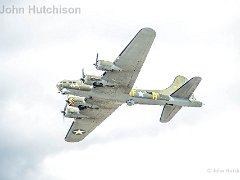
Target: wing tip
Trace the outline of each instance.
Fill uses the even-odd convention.
[[[161,118],[160,117],[160,122],[163,123],[168,123],[170,120],[165,119]]]
[[[153,29],[149,27],[145,27],[140,30],[141,31],[145,31],[155,36],[156,36],[156,31]]]
[[[191,79],[199,83],[201,82],[202,78],[198,76],[196,76]]]

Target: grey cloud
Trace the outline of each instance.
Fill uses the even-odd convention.
[[[56,69],[52,68],[52,72],[46,71],[42,68],[33,68],[32,65],[23,64],[20,70],[16,71],[15,67],[9,67],[5,62],[14,61],[9,65],[14,66],[14,62],[18,62],[18,59],[12,60],[13,55],[23,52],[31,48],[35,48],[39,51],[47,44],[60,44],[69,42],[78,36],[84,38],[91,35],[93,31],[96,35],[96,41],[103,37],[111,39],[116,37],[118,41],[126,38],[126,43],[128,43],[129,31],[140,24],[130,27],[120,27],[126,25],[116,22],[108,22],[109,19],[100,19],[93,17],[83,21],[80,19],[84,17],[84,14],[78,18],[46,17],[37,18],[27,17],[12,17],[0,16],[1,25],[0,34],[0,67],[5,69],[0,71],[0,82],[2,87],[0,89],[0,112],[1,116],[0,127],[0,152],[1,156],[0,167],[0,177],[7,180],[16,179],[33,179],[32,174],[39,176],[39,166],[46,157],[65,151],[74,149],[83,150],[97,144],[110,143],[113,141],[119,141],[131,138],[137,138],[147,136],[154,136],[168,129],[175,128],[182,124],[189,125],[192,121],[188,123],[182,119],[176,120],[172,123],[166,126],[159,124],[156,126],[152,124],[148,124],[144,127],[140,126],[126,128],[124,127],[114,128],[103,134],[91,135],[82,143],[74,144],[64,143],[64,137],[70,125],[70,122],[63,124],[59,110],[65,105],[57,91],[53,92],[54,81],[57,81],[55,74],[59,74],[66,75],[62,72],[57,72],[58,60],[54,60],[56,64]],[[239,105],[239,81],[225,88],[224,84],[220,87],[208,86],[212,83],[201,84],[202,88],[208,88],[206,97],[201,93],[202,100],[207,99],[207,103],[212,103],[216,100],[214,104],[208,104],[207,107],[218,105],[219,100],[230,98],[229,103],[233,102]],[[160,24],[157,30],[160,41],[172,41],[173,44],[177,38],[181,42],[187,40],[191,43],[193,37],[197,36],[193,34],[187,34],[185,29],[178,31],[183,25],[177,25],[165,26]],[[209,38],[216,33],[209,33],[206,38],[215,48],[217,43],[229,42],[229,38],[225,41],[219,40],[224,33],[217,34],[213,38]],[[238,25],[233,25],[229,32],[239,39],[239,29]],[[38,66],[48,66],[48,61],[47,56],[43,56],[47,58],[36,63]],[[195,114],[190,110],[186,110],[184,116],[195,117]],[[15,104],[20,104],[25,113],[13,108]],[[231,92],[226,94],[222,98],[221,89]],[[235,37],[236,47],[239,47],[239,42]],[[199,109],[200,112],[205,113],[203,110],[209,111],[209,109]],[[207,74],[203,81],[209,81]],[[161,112],[161,108],[159,108],[159,117]],[[213,113],[218,110],[211,109]],[[76,75],[81,75],[79,70]],[[200,43],[201,38],[197,37]],[[213,42],[215,38],[218,42]],[[36,56],[36,61],[40,61]],[[71,62],[68,58],[66,62]],[[101,46],[101,42],[97,42]],[[197,118],[193,121],[197,122]],[[158,121],[157,116],[155,121]]]

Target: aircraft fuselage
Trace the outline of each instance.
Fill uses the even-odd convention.
[[[95,87],[93,92],[93,88],[85,88],[85,90],[77,89],[74,87],[70,88],[63,88],[59,91],[62,91],[66,93],[64,94],[69,94],[81,97],[96,99],[102,99],[112,101],[119,102],[119,104],[126,103],[130,106],[136,104],[157,105],[165,105],[165,104],[182,106],[191,107],[201,107],[202,103],[199,101],[180,98],[172,97],[170,95],[166,95],[151,91],[138,89],[132,89],[129,94],[125,93],[117,93],[119,92],[117,91],[122,92],[120,87]]]

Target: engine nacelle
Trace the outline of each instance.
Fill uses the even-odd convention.
[[[94,64],[97,70],[106,71],[122,71],[122,69],[114,65],[112,62],[108,61],[101,60],[97,60],[96,64]]]
[[[80,109],[78,110],[83,110],[87,108],[97,109],[98,107],[98,106],[87,103],[86,104],[86,99],[85,97],[73,96],[69,96],[67,100],[65,101],[69,104],[67,105],[73,107],[77,107]]]
[[[93,85],[95,87],[110,86],[114,86],[118,84],[113,83],[103,80],[101,76],[91,75],[85,75],[83,79],[82,78],[83,82],[87,85],[91,85],[89,86]]]
[[[65,101],[67,102],[69,106],[76,107],[78,107],[80,105],[86,105],[85,98],[86,97],[73,96],[69,96],[67,100]]]
[[[81,83],[83,84],[71,84],[69,85],[71,89],[74,89],[84,91],[91,91],[93,87],[92,85]]]
[[[68,90],[72,89],[84,91],[91,91],[93,87],[92,85],[84,84],[82,81],[78,80],[64,80],[60,82],[57,85],[57,87],[60,93],[65,94],[70,94],[70,91]]]
[[[81,114],[79,108],[73,107],[68,107],[67,106],[66,111],[64,116],[68,118],[87,118],[87,116]]]

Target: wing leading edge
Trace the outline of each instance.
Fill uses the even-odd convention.
[[[126,88],[126,92],[128,93],[130,91],[134,84],[141,69],[153,42],[155,38],[156,34],[156,33],[153,29],[149,28],[142,28],[124,49],[117,58],[114,62],[114,66],[115,65],[123,70],[120,72],[115,71],[111,72],[106,72],[103,77],[104,80],[109,81],[113,81],[122,86]]]

